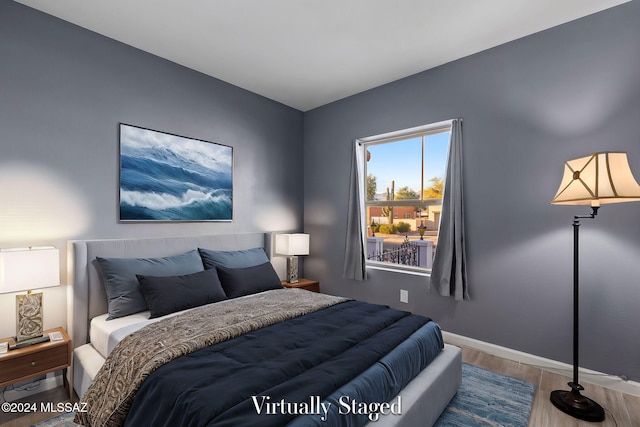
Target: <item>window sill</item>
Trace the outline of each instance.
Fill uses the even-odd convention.
[[[424,270],[408,267],[399,267],[397,266],[391,267],[381,263],[367,263],[366,268],[369,269],[385,271],[397,273],[413,275],[425,277],[430,277],[432,271],[428,270]]]

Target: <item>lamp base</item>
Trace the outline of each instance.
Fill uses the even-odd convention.
[[[36,293],[30,292],[22,295],[16,295],[16,341],[20,342],[35,338],[42,337],[43,333],[43,321],[42,316],[43,292]]]
[[[605,416],[604,409],[597,403],[591,399],[584,396],[573,386],[571,391],[559,390],[551,391],[550,399],[554,406],[563,412],[575,418],[591,422],[600,422],[604,420]]]
[[[287,283],[298,283],[299,279],[298,274],[298,256],[289,256],[287,259]]]

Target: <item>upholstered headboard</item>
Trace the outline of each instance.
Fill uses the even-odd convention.
[[[87,343],[89,338],[89,322],[93,317],[107,312],[107,300],[95,257],[139,258],[144,257],[162,257],[180,254],[199,247],[201,248],[228,251],[264,247],[270,259],[270,236],[263,233],[241,233],[239,234],[173,237],[157,238],[100,240],[77,240],[68,242],[68,276],[70,287],[68,298],[68,328],[74,348]]]

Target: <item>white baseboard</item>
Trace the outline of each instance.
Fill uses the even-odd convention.
[[[7,386],[4,392],[4,399],[9,402],[25,398],[32,395],[63,386],[63,379],[61,375],[52,375],[36,381],[21,383],[15,386]]]
[[[541,369],[563,375],[571,378],[573,374],[573,366],[565,363],[522,352],[471,338],[443,331],[443,337],[445,342],[449,344],[471,348],[491,355],[537,367]],[[625,380],[619,377],[579,367],[580,382],[588,383],[607,388],[627,394],[640,397],[640,382]]]

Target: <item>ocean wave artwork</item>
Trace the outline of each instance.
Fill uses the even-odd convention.
[[[233,205],[232,201],[233,155],[232,147],[205,141],[170,134],[125,124],[120,124],[120,221],[232,221]]]

